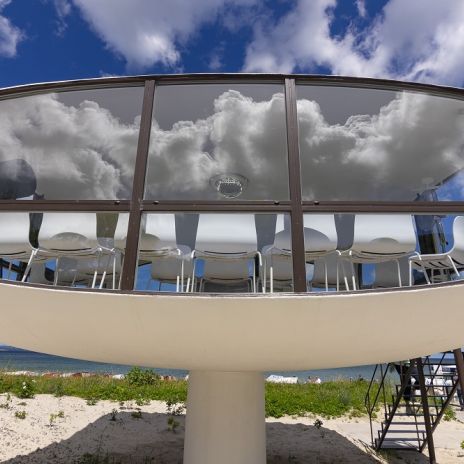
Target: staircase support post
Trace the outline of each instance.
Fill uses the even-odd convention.
[[[464,395],[464,359],[463,354],[460,347],[457,349],[453,350],[458,378],[458,385],[461,392],[461,395]]]
[[[414,361],[417,367],[419,384],[421,396],[421,401],[424,415],[424,419],[426,431],[426,436],[427,444],[429,455],[429,460],[431,464],[436,464],[436,460],[434,444],[433,437],[432,424],[431,424],[429,407],[427,393],[427,386],[426,388],[424,373],[422,359],[417,357]]]

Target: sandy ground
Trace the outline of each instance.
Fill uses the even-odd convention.
[[[58,464],[85,463],[85,452],[109,458],[108,463],[144,463],[176,464],[182,462],[184,430],[184,416],[179,416],[179,427],[175,433],[167,429],[168,418],[165,403],[154,401],[141,408],[141,418],[132,417],[137,407],[135,403],[127,402],[123,405],[108,401],[101,401],[94,405],[88,405],[84,400],[72,397],[57,398],[49,395],[41,395],[25,401],[12,396],[6,409],[6,395],[0,395],[0,462],[12,464],[28,464],[37,463]],[[268,463],[412,463],[428,463],[427,456],[412,452],[374,454],[369,447],[370,437],[369,423],[367,419],[345,418],[333,420],[322,419],[324,425],[318,430],[313,424],[316,417],[287,417],[279,419],[268,419],[266,425]],[[441,423],[434,434],[438,459],[439,464],[464,463],[464,453],[460,449],[460,444],[464,437],[464,415],[457,421]],[[64,417],[56,417],[50,425],[50,415],[63,411]],[[27,416],[23,419],[15,417],[15,412],[25,411]],[[110,420],[112,410],[117,410],[114,421]]]

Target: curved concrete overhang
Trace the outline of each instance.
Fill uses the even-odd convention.
[[[104,362],[155,367],[228,371],[301,370],[359,365],[407,359],[464,345],[464,315],[460,303],[464,297],[464,284],[443,284],[418,288],[331,294],[232,295],[146,294],[53,289],[46,287],[0,283],[0,340],[17,347],[64,356]]]

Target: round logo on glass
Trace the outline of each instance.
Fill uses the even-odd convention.
[[[223,197],[228,198],[235,198],[240,196],[246,188],[248,181],[244,176],[237,174],[221,174],[211,178],[210,181],[211,186],[220,193]]]

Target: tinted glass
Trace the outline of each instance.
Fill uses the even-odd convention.
[[[22,280],[37,284],[118,289],[126,241],[129,213],[62,212],[0,212],[0,278],[10,280]],[[31,265],[27,266],[28,261]]]
[[[338,291],[415,286],[461,279],[464,268],[464,216],[454,215],[391,213],[359,214],[304,214],[305,257],[307,269],[307,291]]]
[[[211,84],[205,85],[158,86],[155,93],[154,110],[145,197],[149,199],[188,200],[259,200],[288,199],[287,147],[284,95],[282,85]]]
[[[464,178],[460,171],[464,168],[464,101],[409,92],[399,92],[341,87],[325,87],[298,85],[298,114],[303,200],[376,201],[398,201],[463,200]]]
[[[235,292],[258,293],[270,291],[292,291],[293,285],[290,220],[288,215],[281,214],[221,213],[157,213],[143,215],[139,246],[139,266],[136,286],[137,290],[200,292]]]
[[[0,199],[20,199],[24,198],[52,200],[81,199],[97,200],[110,199],[130,199],[135,161],[143,93],[143,87],[130,87],[53,93],[16,98],[0,101]]]

